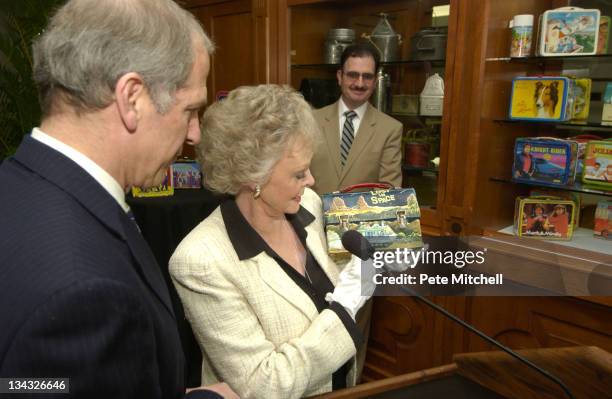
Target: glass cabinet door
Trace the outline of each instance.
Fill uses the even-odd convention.
[[[448,1],[354,1],[297,2],[293,6],[289,1],[289,83],[304,94],[305,98],[317,109],[337,101],[340,95],[336,73],[340,66],[338,56],[342,49],[334,50],[334,45],[341,47],[351,42],[346,36],[347,29],[354,33],[354,42],[367,42],[381,48],[381,42],[372,34],[384,17],[399,38],[396,52],[382,49],[383,57],[380,70],[388,84],[380,86],[369,101],[382,111],[401,122],[403,126],[402,160],[403,186],[415,188],[421,209],[436,209],[439,200],[438,191],[440,170],[444,167],[444,160],[440,160],[443,98],[426,98],[427,103],[420,104],[422,91],[428,78],[438,79],[436,73],[443,82],[446,67],[446,49],[449,14]]]

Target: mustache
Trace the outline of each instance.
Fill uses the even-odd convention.
[[[367,91],[368,88],[364,86],[350,86],[350,89],[358,91]]]

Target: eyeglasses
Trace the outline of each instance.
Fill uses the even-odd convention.
[[[353,81],[357,81],[360,77],[362,78],[364,82],[371,82],[375,79],[375,74],[371,73],[361,73],[354,71],[349,71],[347,72],[343,72],[343,73],[349,80]]]

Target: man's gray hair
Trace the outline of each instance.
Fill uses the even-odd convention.
[[[212,55],[214,45],[193,15],[179,6],[173,0],[69,0],[50,20],[47,28],[33,43],[34,79],[38,86],[41,105],[44,116],[52,113],[58,96],[78,111],[102,109],[114,101],[114,89],[119,78],[129,72],[138,73],[142,78],[158,111],[163,114],[172,106],[176,90],[183,87],[190,74],[198,45]]]

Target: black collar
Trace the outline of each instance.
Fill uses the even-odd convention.
[[[256,256],[261,252],[265,252],[270,256],[275,258],[278,256],[267,244],[259,234],[248,222],[239,209],[234,199],[229,199],[220,205],[223,220],[230,240],[238,256],[239,260],[249,259]],[[308,210],[301,206],[296,214],[286,214],[287,219],[293,227],[301,242],[306,248],[306,240],[307,234],[305,227],[312,223],[316,219]]]

